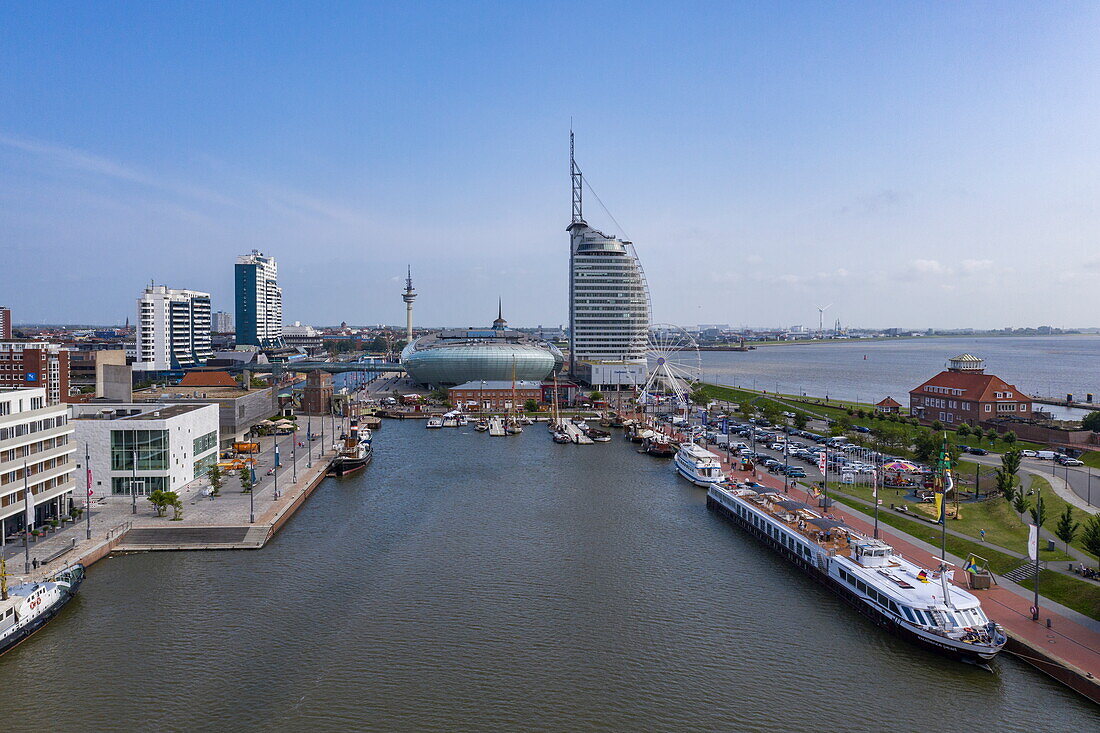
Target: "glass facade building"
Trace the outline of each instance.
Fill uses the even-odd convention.
[[[256,249],[251,254],[239,256],[235,266],[235,322],[236,344],[241,345],[251,345],[263,348],[274,348],[282,345],[282,292],[277,283],[278,269],[275,259],[264,255]]]

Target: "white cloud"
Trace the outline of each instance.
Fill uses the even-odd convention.
[[[961,262],[961,272],[968,274],[991,270],[994,261],[988,259],[974,260],[976,259],[966,259]]]
[[[919,259],[910,261],[910,267],[918,273],[927,274],[945,274],[950,272],[949,268],[942,264],[938,260],[922,259]]]

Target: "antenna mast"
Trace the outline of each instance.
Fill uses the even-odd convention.
[[[581,172],[575,161],[574,138],[574,133],[570,129],[570,170],[572,189],[572,223],[583,222],[582,205],[582,185],[583,181]]]

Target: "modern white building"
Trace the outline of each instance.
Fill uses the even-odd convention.
[[[274,348],[282,345],[282,292],[278,284],[278,267],[274,257],[265,256],[258,250],[252,250],[251,254],[238,256],[235,267],[235,293],[236,341],[238,345],[251,345],[263,348]]]
[[[148,285],[138,301],[137,354],[133,366],[136,371],[170,371],[203,365],[212,356],[210,294],[189,290],[171,289],[165,286]]]
[[[290,325],[284,326],[282,336],[286,346],[300,349],[308,355],[314,355],[320,353],[323,347],[323,335],[321,331],[309,325],[303,325],[297,321]]]
[[[217,461],[219,438],[219,406],[214,404],[105,403],[90,402],[69,405],[75,431],[74,439],[81,448],[76,458],[78,468],[83,468],[85,442],[88,446],[95,495],[129,495],[133,485],[138,495],[147,495],[155,490],[179,491],[182,486],[205,475]]]
[[[572,223],[567,227],[570,237],[569,300],[570,334],[570,374],[594,386],[630,385],[644,380],[650,311],[648,285],[632,242],[608,235],[589,226],[582,215],[582,176],[573,156],[573,140],[571,132],[570,158],[573,193]],[[593,366],[602,362],[615,362],[616,368],[593,371]]]
[[[76,466],[72,459],[77,447],[72,439],[74,429],[68,418],[66,405],[48,405],[44,388],[0,389],[0,536],[7,538],[25,527],[26,511],[24,486],[30,490],[36,527],[52,518],[59,518],[70,511]]]

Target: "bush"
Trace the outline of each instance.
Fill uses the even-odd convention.
[[[1015,444],[1017,440],[1017,435],[1013,431],[1009,431],[1000,437],[1007,445],[1011,446]]]
[[[957,427],[956,432],[959,438],[964,438],[970,434],[970,428],[966,423],[962,423]]]
[[[944,428],[943,423],[938,420],[934,420],[931,426],[932,430],[936,432],[941,432]]]
[[[1094,432],[1100,432],[1100,411],[1092,411],[1081,422],[1083,429],[1090,430]]]

